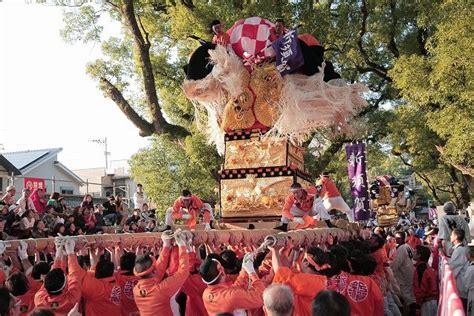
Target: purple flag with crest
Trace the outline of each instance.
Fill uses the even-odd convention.
[[[356,144],[347,144],[345,148],[346,150],[346,155],[348,163],[348,171],[349,179],[353,201],[353,205],[354,219],[357,221],[368,220],[370,217],[369,201],[366,168],[366,163],[365,144],[361,143]]]
[[[281,75],[283,76],[301,67],[304,63],[304,59],[298,38],[296,29],[292,29],[287,32],[281,37],[279,39],[272,43],[272,46],[275,51],[276,55],[276,66]]]

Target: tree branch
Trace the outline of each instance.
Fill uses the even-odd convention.
[[[181,3],[189,9],[192,10],[196,9],[195,8],[195,7],[192,0],[181,0]]]
[[[336,154],[348,140],[345,136],[341,136],[337,138],[336,138],[326,150],[318,157],[317,158],[316,163],[314,166],[314,170],[310,170],[312,174],[318,175],[324,171],[327,167]]]
[[[106,3],[112,6],[112,7],[120,12],[120,7],[112,2],[110,1],[105,1],[105,3]]]
[[[396,27],[398,20],[396,16],[396,2],[395,0],[391,0],[390,3],[390,9],[392,21],[389,33],[390,34],[390,38],[388,46],[388,48],[397,59],[400,55],[400,54],[395,41],[395,35]]]
[[[387,75],[387,69],[384,67],[370,60],[369,56],[363,45],[363,38],[367,31],[367,26],[368,12],[366,0],[362,0],[361,10],[362,20],[361,27],[359,33],[359,37],[357,41],[357,45],[359,49],[359,51],[363,58],[365,62],[369,67],[364,69],[369,69],[369,71],[373,72],[381,77],[385,80],[391,82],[391,79]],[[358,66],[357,69],[362,68]]]
[[[155,133],[168,133],[173,134],[174,137],[183,137],[191,134],[184,127],[169,124],[165,119],[161,111],[161,108],[158,99],[154,74],[150,56],[150,43],[144,38],[137,21],[132,0],[123,0],[123,5],[121,11],[125,23],[132,35],[133,40],[138,52],[138,60],[143,80],[143,85],[148,109],[153,122]]]
[[[439,153],[443,156],[444,160],[455,168],[459,170],[462,174],[472,176],[470,177],[474,176],[474,168],[472,167],[467,166],[453,163],[453,162],[448,160],[445,155],[444,149],[442,146],[438,145],[436,145],[436,148]]]
[[[141,20],[140,15],[137,15],[138,19],[138,21],[140,25],[142,31],[145,36],[145,43],[148,45],[150,45],[149,38],[149,34],[145,29],[143,25]]]
[[[388,94],[385,89],[376,100],[372,106],[369,106],[367,107],[358,114],[357,116],[360,117],[364,116],[378,109],[380,105],[380,103],[386,99],[388,95]],[[380,92],[380,89],[379,90]]]
[[[139,115],[136,112],[128,102],[123,96],[121,92],[109,81],[106,78],[102,77],[99,80],[99,86],[105,95],[115,102],[115,103],[119,108],[126,116],[139,130],[140,137],[150,136],[154,133],[154,129],[153,125],[144,119]]]
[[[409,167],[413,168],[414,172],[418,177],[424,181],[430,190],[433,197],[439,204],[442,204],[442,202],[439,197],[437,193],[436,187],[432,184],[428,177],[415,170],[414,166],[407,161],[401,156],[403,155],[398,155],[398,156],[402,162],[404,164]]]

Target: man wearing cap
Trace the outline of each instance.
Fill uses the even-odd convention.
[[[350,221],[353,222],[354,220],[353,211],[346,203],[342,197],[335,184],[330,177],[329,173],[325,172],[322,173],[318,182],[317,181],[317,186],[319,189],[319,196],[322,200],[322,204],[327,211],[334,209],[338,210],[345,213]]]
[[[330,217],[325,208],[316,208],[317,203],[315,198],[317,191],[315,187],[311,186],[306,189],[304,189],[300,183],[293,183],[290,188],[290,192],[283,207],[281,221],[281,225],[275,228],[283,231],[287,230],[289,221],[297,223],[297,228],[307,228],[316,224],[315,217],[317,216],[321,219],[325,220],[328,224]]]
[[[13,204],[15,204],[15,198],[16,190],[14,186],[9,186],[6,188],[6,192],[4,195],[0,200],[2,202],[9,206]]]
[[[207,203],[203,203],[196,195],[191,194],[191,192],[187,189],[182,191],[182,195],[175,201],[173,207],[168,209],[166,212],[165,223],[167,225],[167,229],[171,229],[174,224],[174,220],[180,219],[184,221],[187,226],[191,229],[194,229],[197,223],[197,219],[200,213],[204,214],[203,215],[203,221],[205,224],[205,229],[207,230],[211,229],[211,222],[214,218],[213,213],[211,206]]]
[[[462,216],[458,215],[456,211],[456,207],[453,202],[448,202],[444,204],[443,209],[445,215],[439,218],[439,230],[438,237],[441,243],[442,250],[447,256],[451,255],[453,245],[450,241],[451,232],[455,229],[460,229],[464,231],[464,238],[463,243],[467,244],[471,241],[471,237],[468,224]]]
[[[36,308],[43,308],[51,310],[58,316],[67,315],[80,300],[81,298],[80,277],[81,269],[74,251],[75,243],[73,239],[62,240],[56,238],[56,257],[53,266],[46,276],[43,285],[36,294],[34,300]],[[63,261],[63,252],[67,254],[68,268],[68,273],[65,272],[65,264]]]
[[[163,249],[158,260],[148,254],[136,258],[134,272],[135,276],[140,278],[133,290],[135,301],[141,316],[156,315],[179,315],[179,308],[176,302],[176,296],[189,275],[189,260],[187,250],[188,245],[185,237],[182,232],[174,236],[175,241],[179,249],[179,267],[177,272],[163,280],[164,273],[167,267],[171,249],[171,241],[166,234],[162,234]]]

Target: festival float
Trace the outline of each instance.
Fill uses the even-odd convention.
[[[312,176],[305,171],[303,143],[318,129],[332,127],[335,132],[345,133],[351,130],[351,118],[368,103],[360,95],[368,89],[362,84],[348,84],[336,73],[332,64],[324,59],[324,49],[316,38],[309,34],[297,34],[297,29],[289,30],[278,40],[271,42],[269,38],[273,23],[264,18],[252,17],[237,21],[227,32],[231,41],[226,47],[203,41],[190,57],[189,62],[184,68],[186,75],[183,85],[184,94],[195,104],[197,121],[207,132],[209,142],[215,145],[220,155],[224,155],[224,164],[219,173],[219,208],[221,220],[215,224],[214,230],[204,230],[202,225],[197,225],[192,237],[194,245],[207,244],[217,246],[224,244],[249,247],[255,247],[260,244],[268,246],[290,242],[292,246],[299,247],[312,245],[325,248],[329,239],[336,238],[340,241],[362,236],[366,232],[359,229],[358,224],[340,220],[335,223],[337,227],[328,228],[324,222],[318,222],[315,227],[283,233],[275,229],[291,184],[298,182],[305,187],[313,181]],[[137,245],[157,245],[161,243],[160,233],[112,234],[73,237],[90,244],[114,245],[121,240],[126,247]],[[46,248],[55,242],[51,239],[27,240],[39,250]],[[10,241],[10,246],[16,248],[18,241]],[[187,227],[174,226],[175,230]]]
[[[399,218],[403,213],[407,214],[413,211],[416,205],[416,196],[413,190],[407,189],[404,184],[399,181],[396,177],[389,175],[385,175],[383,176],[377,176],[370,186],[370,190],[371,208],[375,213],[377,217],[377,221],[378,225],[384,227],[397,225]]]
[[[273,23],[260,17],[252,17],[238,21],[227,31],[229,42],[226,46],[200,41],[202,45],[194,51],[185,67],[186,78],[183,84],[184,93],[195,105],[197,120],[207,132],[209,142],[215,145],[218,151],[224,158],[223,168],[219,171],[219,208],[222,220],[228,223],[255,222],[279,218],[291,184],[297,182],[305,187],[313,181],[312,176],[306,172],[304,165],[304,149],[301,145],[318,129],[332,127],[334,131],[345,133],[351,130],[351,120],[367,103],[360,94],[368,90],[361,84],[347,84],[334,69],[333,65],[324,59],[324,49],[316,38],[309,34],[298,34],[296,29],[288,30],[274,42],[269,41]]]

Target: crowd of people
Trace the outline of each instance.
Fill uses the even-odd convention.
[[[70,211],[56,192],[47,200],[41,190],[24,189],[20,198],[15,202],[15,189],[10,186],[1,200],[0,241],[0,315],[139,315],[379,315],[436,315],[439,297],[441,257],[446,257],[455,277],[458,294],[468,315],[474,314],[474,244],[470,243],[473,232],[465,218],[459,215],[454,204],[448,201],[443,208],[445,213],[436,224],[426,220],[402,221],[394,227],[366,227],[370,232],[371,238],[340,241],[332,236],[318,246],[293,244],[292,240],[256,252],[257,244],[193,244],[191,231],[172,230],[175,220],[181,220],[190,230],[194,229],[200,215],[207,229],[212,229],[213,209],[186,189],[166,213],[161,243],[125,247],[121,241],[111,246],[100,241],[90,244],[74,236],[99,232],[109,225],[120,225],[123,231],[157,231],[156,216],[150,209],[140,184],[134,197],[136,208],[130,216],[120,196],[110,196],[105,203],[94,205],[91,195],[85,196],[80,206]],[[303,229],[317,219],[325,221],[332,226],[330,220],[320,214],[327,186],[321,185],[314,191],[294,185],[283,208],[281,230],[288,230],[288,222],[293,221]],[[55,236],[55,244],[40,250],[23,241],[17,249],[8,248],[8,239],[41,238]]]
[[[212,207],[208,203],[204,203],[188,190],[183,190],[182,194],[167,211],[164,220],[164,226],[160,225],[154,210],[149,208],[148,199],[144,193],[142,184],[138,184],[133,199],[134,209],[130,208],[124,201],[120,194],[108,196],[106,202],[94,204],[92,195],[86,194],[80,204],[72,208],[67,205],[65,199],[57,192],[52,193],[48,199],[42,189],[37,189],[32,192],[27,188],[23,189],[21,196],[18,200],[15,199],[16,189],[12,186],[7,187],[5,195],[0,199],[0,240],[55,237],[60,236],[73,236],[91,234],[100,234],[109,227],[114,226],[114,232],[133,233],[162,231],[171,229],[176,220],[180,220],[189,227],[194,229],[199,216],[203,217],[203,221],[206,229],[210,229],[214,218]]]

